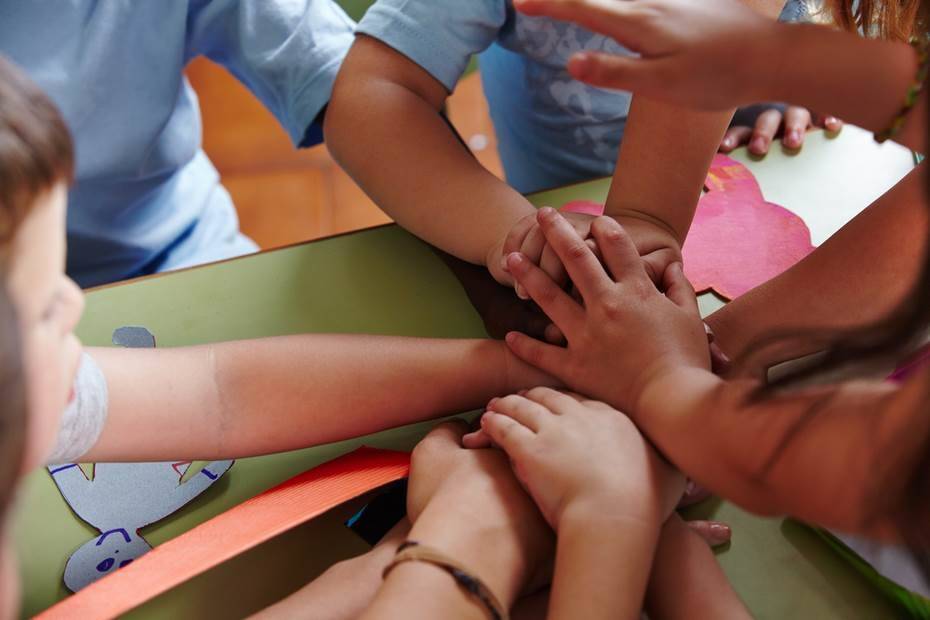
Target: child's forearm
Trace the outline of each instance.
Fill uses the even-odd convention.
[[[770,74],[770,80],[759,80],[758,100],[776,100],[787,101],[836,116],[871,131],[885,130],[901,108],[908,88],[914,80],[917,72],[917,56],[909,44],[869,39],[819,26],[804,24],[774,24],[770,48],[760,53],[756,61],[761,67],[769,65],[773,57],[779,59],[780,69]],[[926,152],[926,91],[919,105],[910,113],[904,128],[895,140],[917,151]]]
[[[333,155],[373,200],[402,226],[427,241],[464,260],[484,265],[494,246],[503,240],[516,222],[534,211],[533,207],[517,192],[485,169],[460,142],[439,114],[447,94],[443,86],[413,62],[375,39],[360,35],[348,56],[336,84],[326,120],[326,141]]]
[[[635,220],[638,214],[657,225],[657,230],[668,233],[668,242],[680,248],[688,232],[711,163],[732,116],[733,110],[704,112],[634,96],[619,155],[613,182],[606,202],[605,213],[612,216],[632,215]],[[775,20],[784,5],[784,0],[743,0],[744,4]]]
[[[763,514],[788,515],[842,531],[886,535],[891,514],[876,514],[876,506],[896,506],[894,484],[903,484],[910,459],[921,453],[930,424],[921,413],[925,389],[922,376],[901,388],[879,381],[849,382],[751,399],[759,384],[753,381],[725,381],[700,368],[684,368],[661,375],[645,388],[634,408],[633,418],[670,460],[686,474],[716,493],[751,511]],[[880,456],[894,454],[893,460]],[[874,481],[883,480],[882,489]]]
[[[488,340],[449,340],[351,335],[303,335],[172,349],[145,350],[95,349],[92,353],[104,370],[110,392],[110,410],[106,428],[88,460],[157,460],[171,458],[215,459],[264,454],[323,444],[479,407],[492,397],[544,379],[516,362],[501,343]]]
[[[657,230],[667,234],[668,243],[680,248],[688,232],[710,165],[733,112],[700,112],[634,96],[614,176],[605,207],[605,214],[617,217],[637,217],[655,223]]]
[[[922,260],[927,227],[927,207],[924,192],[926,167],[922,166],[911,173],[802,261],[781,275],[738,298],[706,319],[714,331],[716,342],[731,359],[738,360],[760,341],[773,335],[796,332],[803,337],[787,339],[782,345],[766,349],[753,363],[753,367],[762,370],[776,363],[804,356],[823,347],[823,342],[815,336],[874,323],[895,308],[913,286]],[[798,294],[811,290],[816,294]]]
[[[512,526],[503,525],[510,519],[505,512],[498,515],[503,505],[490,497],[487,505],[481,508],[465,506],[451,509],[440,502],[428,505],[411,529],[408,539],[437,550],[463,566],[489,589],[508,611],[517,598],[538,558],[529,556]],[[455,618],[482,620],[488,617],[487,609],[475,596],[467,593],[444,568],[424,562],[412,561],[398,565],[391,571],[368,610],[362,617],[366,620],[404,618],[414,619]],[[484,510],[480,519],[469,513],[474,510]]]
[[[559,523],[555,569],[550,598],[548,619],[640,618],[645,590],[659,532],[659,521],[616,518],[609,505],[593,510],[567,510]]]
[[[729,620],[752,618],[727,579],[709,546],[699,535],[692,531],[678,515],[673,513],[662,529],[646,596],[646,612],[651,620],[669,620],[697,618],[725,618]]]

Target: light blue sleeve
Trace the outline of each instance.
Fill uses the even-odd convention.
[[[353,40],[354,23],[333,0],[200,0],[191,3],[187,28],[187,59],[203,55],[224,66],[254,93],[273,114],[287,131],[295,145],[303,145],[311,125],[330,98],[336,74]]]
[[[779,17],[779,21],[786,22],[806,22],[811,20],[811,15],[807,0],[787,0],[782,12]]]
[[[507,19],[507,0],[379,0],[368,10],[356,31],[377,39],[401,53],[420,66],[441,83],[451,92],[466,69],[472,55],[485,50],[496,40]]]

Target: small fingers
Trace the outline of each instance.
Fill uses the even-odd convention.
[[[561,415],[574,408],[580,401],[578,395],[571,395],[546,387],[538,387],[527,391],[524,398],[535,403],[536,403],[552,414]]]
[[[505,341],[508,347],[515,356],[530,365],[540,369],[552,376],[557,378],[564,372],[567,350],[561,347],[543,343],[518,332],[511,332],[506,335]]]
[[[641,90],[648,82],[650,76],[649,67],[649,61],[631,57],[614,55],[596,52],[580,52],[570,58],[567,67],[570,74],[576,79],[594,86],[636,92]]]
[[[481,449],[493,447],[493,443],[490,437],[484,430],[479,428],[478,430],[467,434],[462,438],[462,443],[465,448],[472,449]]]
[[[784,115],[784,132],[782,140],[783,145],[789,149],[799,149],[803,145],[804,139],[808,129],[811,125],[811,113],[805,108],[797,106],[788,106]]]
[[[711,547],[719,546],[728,543],[732,537],[732,530],[727,524],[715,521],[696,520],[685,522],[690,529],[696,533]]]
[[[506,259],[506,256],[513,252],[519,251],[523,244],[526,237],[530,230],[536,226],[536,215],[535,212],[522,218],[515,224],[506,237],[502,247],[502,261]],[[506,263],[501,266],[506,270]]]
[[[774,107],[763,112],[758,116],[748,148],[751,153],[755,155],[759,156],[766,155],[781,125],[783,118],[782,112]]]
[[[546,244],[539,263],[540,268],[547,274],[558,287],[564,288],[568,281],[568,274],[558,256],[550,245]]]
[[[584,321],[583,308],[558,286],[537,266],[520,254],[515,253],[508,256],[508,265],[510,272],[518,283],[549,318],[569,338]]]
[[[544,335],[544,340],[548,343],[556,345],[563,345],[567,342],[565,337],[561,330],[554,324],[550,324],[545,328]]]
[[[553,413],[543,405],[527,397],[514,394],[495,399],[489,404],[487,410],[509,416],[533,432],[538,432],[541,426]]]
[[[494,444],[503,450],[512,458],[524,452],[528,443],[534,440],[536,434],[509,416],[493,412],[486,412],[480,420],[482,430],[488,435]]]
[[[828,132],[832,134],[837,134],[842,130],[844,123],[836,117],[831,115],[825,115],[815,114],[812,122],[815,126],[824,128]]]
[[[567,220],[552,209],[541,209],[538,215],[538,220],[546,239],[561,261],[572,281],[585,299],[593,299],[593,296],[602,291],[611,284],[611,280],[591,249]],[[565,332],[570,337],[571,333]]]
[[[521,246],[518,251],[534,264],[540,265],[542,254],[546,245],[546,241],[539,226],[535,224],[528,232],[525,237]],[[523,300],[531,299],[523,286],[518,281],[515,285],[515,290],[518,297]]]
[[[614,281],[619,282],[630,277],[646,276],[642,260],[636,247],[629,235],[612,217],[598,217],[592,225],[592,234],[600,251],[602,259],[610,271]]]
[[[699,308],[695,292],[693,287],[684,274],[681,262],[675,262],[666,269],[663,279],[663,286],[666,296],[678,306],[689,311],[696,316],[700,316]]]
[[[744,125],[737,125],[729,128],[723,138],[720,145],[719,150],[724,153],[728,153],[740,146],[747,143],[752,135],[752,128]]]

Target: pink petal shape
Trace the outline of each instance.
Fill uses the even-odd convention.
[[[761,190],[751,172],[740,163],[719,153],[715,158],[706,183],[708,191],[700,200],[691,229],[683,248],[685,273],[698,293],[713,289],[724,298],[733,299],[778,275],[813,251],[809,230],[801,218],[784,208],[764,200]]]
[[[713,161],[705,186],[707,191],[700,200],[683,252],[685,273],[698,293],[713,290],[726,299],[732,299],[778,275],[813,251],[809,230],[801,218],[781,206],[765,201],[757,181],[746,167],[726,155],[718,154]],[[602,215],[604,206],[598,203],[582,200],[566,203],[561,210],[592,215]]]

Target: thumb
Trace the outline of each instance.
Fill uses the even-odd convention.
[[[727,524],[715,521],[696,520],[694,521],[686,521],[686,524],[706,542],[709,546],[714,547],[728,543],[731,539],[732,535],[731,529]]]
[[[469,431],[468,426],[463,420],[456,419],[444,422],[436,427],[425,436],[417,447],[419,452],[442,452],[462,448],[462,438]]]
[[[698,305],[694,289],[691,284],[684,275],[682,262],[675,262],[668,266],[663,277],[663,284],[666,296],[681,308],[693,311],[694,314],[699,315]]]
[[[599,87],[638,92],[645,85],[645,79],[648,74],[644,67],[647,61],[637,58],[625,56],[619,56],[597,52],[580,52],[571,57],[568,64],[568,71],[577,80]]]

